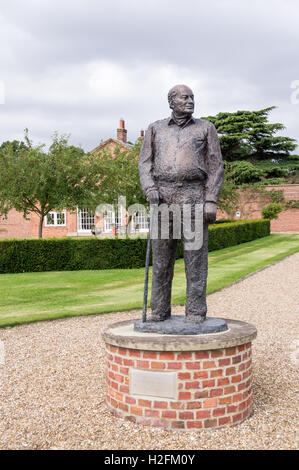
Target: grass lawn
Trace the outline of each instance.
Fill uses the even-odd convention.
[[[0,326],[10,326],[33,321],[46,320],[71,316],[101,313],[142,308],[144,275],[144,269],[133,269],[131,270],[73,271],[9,274],[0,274]],[[252,272],[284,257],[299,251],[299,234],[274,234],[264,238],[240,245],[209,253],[208,294],[224,287]],[[177,260],[175,267],[172,301],[173,304],[185,304],[185,276],[183,260]]]

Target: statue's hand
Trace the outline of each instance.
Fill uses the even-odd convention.
[[[151,189],[153,190],[148,191],[147,198],[150,204],[159,204],[159,191],[155,189]]]
[[[216,218],[217,207],[216,203],[212,202],[206,202],[204,206],[204,218],[205,220],[208,224],[213,223],[215,222]]]

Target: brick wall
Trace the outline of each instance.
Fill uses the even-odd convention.
[[[271,232],[299,232],[299,209],[290,209],[279,214],[278,219],[271,221]],[[240,219],[257,219],[262,217],[262,211],[257,200],[254,200],[248,203],[246,196],[242,197],[241,194],[241,201],[239,209],[241,215]],[[292,185],[269,186],[264,189],[269,190],[282,190],[286,201],[294,199],[299,201],[299,185],[292,184]],[[219,211],[217,215],[218,218],[226,217],[228,216]],[[235,215],[234,219],[239,219]]]
[[[271,221],[271,232],[299,232],[299,209],[290,209],[279,214],[278,219]],[[283,191],[285,200],[288,201],[294,199],[299,201],[299,185],[288,185],[284,186],[276,186],[268,187],[269,190],[274,189],[282,189]]]
[[[13,210],[8,213],[7,219],[3,218],[0,218],[0,238],[38,238],[39,226],[39,218],[37,214],[32,213],[28,216],[28,220],[24,219],[21,213]],[[85,235],[87,234],[78,233],[77,212],[72,212],[66,211],[66,226],[46,226],[44,220],[43,231],[43,238],[60,238],[70,236]],[[95,222],[98,229],[104,230],[104,220],[102,216],[95,218]],[[92,236],[88,231],[87,236]],[[107,236],[111,236],[111,233],[107,233]]]
[[[39,224],[39,219],[38,215],[34,213],[30,213],[28,219],[24,219],[23,214],[12,209],[8,214],[7,219],[3,218],[0,218],[0,238],[38,238]],[[77,234],[77,216],[76,212],[66,212],[66,226],[59,226],[47,227],[44,220],[43,231],[43,238],[53,237],[55,238],[59,238]]]
[[[145,351],[125,348],[106,344],[107,382],[107,406],[117,417],[123,417],[140,424],[168,429],[200,429],[215,428],[240,423],[252,413],[252,379],[251,342],[239,346],[207,351],[181,352],[167,352]],[[130,372],[131,368],[156,371],[175,371],[177,375],[177,399],[173,400],[143,396],[135,396],[130,393]]]
[[[66,211],[66,226],[46,226],[44,220],[43,231],[43,238],[53,237],[56,238],[66,237],[69,234],[77,232],[77,216],[76,212],[70,212]],[[36,213],[32,213],[30,218],[31,238],[38,238],[39,223],[39,219]]]
[[[3,217],[0,217],[0,238],[31,238],[31,231],[30,220],[23,219],[23,214],[13,209],[8,214],[7,219]]]

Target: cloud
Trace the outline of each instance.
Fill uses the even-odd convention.
[[[272,113],[272,118],[285,124],[287,128],[286,134],[299,139],[298,122],[299,105],[290,105],[291,82],[299,78],[296,58],[299,35],[299,10],[294,0],[271,0],[261,1],[214,0],[209,2],[197,0],[169,0],[145,2],[135,0],[100,2],[93,0],[59,0],[28,1],[12,0],[1,4],[0,29],[0,44],[7,44],[0,51],[1,68],[0,79],[5,85],[5,104],[0,106],[0,140],[20,138],[25,126],[30,129],[32,137],[48,142],[53,131],[72,133],[72,142],[80,143],[87,149],[94,148],[100,140],[114,135],[120,116],[126,120],[129,140],[136,140],[140,130],[153,121],[169,115],[166,94],[175,83],[185,83],[193,88],[196,100],[195,114],[199,116],[240,109],[259,109],[273,105],[280,107]]]

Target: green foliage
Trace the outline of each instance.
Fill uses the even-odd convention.
[[[236,185],[251,183],[260,181],[262,174],[262,172],[256,168],[253,164],[247,161],[236,161],[231,163],[231,172],[230,176]]]
[[[239,221],[235,219],[218,219],[213,223],[215,224],[230,223],[234,223]]]
[[[278,214],[283,211],[284,207],[282,204],[278,203],[271,203],[269,204],[263,208],[262,213],[263,218],[266,219],[273,220],[271,219],[276,219],[278,218]]]
[[[4,153],[8,151],[12,151],[15,155],[21,154],[24,150],[28,150],[30,148],[29,147],[25,142],[21,141],[13,140],[15,141],[6,141],[1,144],[0,149],[0,153]]]
[[[284,184],[285,181],[284,178],[270,178],[268,179],[264,179],[260,184],[263,186],[276,185],[280,185]]]
[[[245,184],[239,187],[240,202],[240,206],[242,211],[242,217],[249,219],[251,218],[253,214],[257,209],[257,206],[261,211],[267,205],[274,202],[284,204],[285,201],[284,198],[283,190],[279,189],[274,189],[268,190],[262,183],[258,182],[259,183]]]
[[[274,106],[256,111],[250,111],[244,110],[231,113],[227,112],[223,112],[219,113],[215,116],[210,116],[203,118],[212,122],[215,126],[219,135],[222,152],[224,159],[228,161],[244,160],[250,158],[255,160],[259,160],[289,156],[290,152],[296,148],[296,140],[288,137],[280,136],[275,136],[276,133],[284,129],[284,125],[280,123],[268,123],[268,114],[276,107]]]
[[[254,220],[246,221],[244,220],[231,223],[216,225],[211,225],[209,228],[209,251],[216,250],[236,245],[267,236],[270,234],[270,223],[266,220]]]
[[[230,215],[234,214],[239,201],[239,195],[237,191],[237,187],[235,183],[231,177],[231,171],[230,164],[224,161],[224,179],[221,192],[219,196],[218,201],[217,208],[225,212]]]
[[[127,238],[121,239],[99,239],[95,238],[79,239],[61,238],[63,239],[17,239],[0,241],[0,273],[9,273],[43,271],[88,270],[119,268],[120,269],[144,267],[147,239],[138,238],[132,239]],[[270,231],[269,221],[254,220],[252,221],[239,221],[231,223],[216,224],[209,226],[209,251],[216,250],[246,242],[269,235]],[[183,257],[182,245],[179,241],[176,258]]]
[[[263,173],[266,178],[279,178],[284,177],[288,175],[288,170],[285,168],[283,168],[280,166],[272,164],[272,165],[267,168],[264,168]]]
[[[264,180],[268,184],[281,184],[284,182],[296,183],[296,182],[299,177],[299,161],[298,156],[294,155],[289,155],[288,157],[269,160],[264,160],[255,162],[256,167],[262,171]]]
[[[45,145],[34,146],[29,139],[27,130],[25,131],[25,143],[7,142],[0,147],[0,214],[6,215],[11,208],[23,213],[25,219],[30,212],[35,212],[40,218],[39,234],[41,238],[44,217],[52,210],[60,210],[64,209],[75,210],[77,205],[85,207],[90,205],[97,188],[98,170],[97,159],[85,153],[82,149],[68,144],[68,137],[55,134],[48,152],[44,150]]]
[[[138,167],[141,143],[139,139],[133,147],[124,149],[119,147],[114,148],[113,153],[107,149],[102,150],[97,153],[97,159],[100,171],[99,178],[99,184],[97,190],[97,198],[98,204],[106,203],[117,206],[119,196],[126,196],[126,203],[127,207],[134,204],[147,204],[147,202],[141,188]]]
[[[233,162],[225,162],[225,168],[227,181],[232,183],[237,186],[248,184],[253,184],[258,183],[262,186],[269,185],[276,185],[283,184],[285,178],[296,174],[297,170],[299,173],[299,165],[292,163],[288,160],[284,162],[279,161],[275,162],[266,161],[258,162],[244,160],[242,161],[238,160]]]
[[[266,192],[269,196],[271,200],[271,202],[276,203],[283,203],[284,201],[284,195],[283,190],[270,190]]]
[[[285,209],[287,210],[288,209],[298,209],[299,207],[299,200],[292,200],[294,199],[287,201],[285,205]]]
[[[148,207],[148,203],[142,191],[138,168],[141,141],[137,140],[136,144],[126,148],[121,147],[117,147],[112,151],[106,148],[97,152],[97,159],[100,171],[96,195],[96,202],[95,207],[101,204],[106,204],[113,205],[117,214],[117,206],[119,201],[119,197],[126,198],[125,202],[120,203],[128,207],[138,203]],[[126,231],[129,231],[129,225],[131,221],[132,215],[128,215],[126,222]]]

